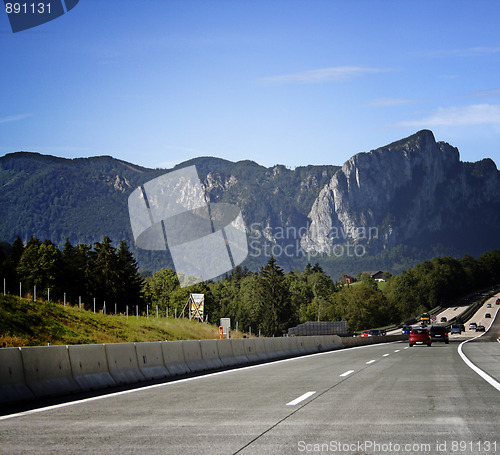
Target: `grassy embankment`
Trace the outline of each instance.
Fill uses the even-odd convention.
[[[81,309],[73,306],[43,301],[34,301],[12,296],[6,296],[0,295],[0,347],[5,343],[7,347],[20,346],[34,346],[52,344],[81,344],[154,341],[200,339],[214,339],[219,338],[218,327],[185,319],[161,318],[157,319],[154,314],[147,318],[143,316],[138,317],[130,315],[128,319],[123,315],[107,315]],[[232,331],[232,337],[242,337],[241,333]]]

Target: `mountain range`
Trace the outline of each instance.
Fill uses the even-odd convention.
[[[168,169],[150,169],[107,156],[68,159],[28,152],[11,153],[0,158],[0,241],[11,243],[19,235],[24,241],[33,236],[62,245],[67,238],[74,244],[99,242],[106,234],[116,243],[123,239],[129,243],[142,269],[154,270],[173,266],[168,253],[147,251],[135,248],[128,212],[128,197],[134,189],[155,178],[173,170],[195,165],[209,202],[235,203],[241,210],[247,231],[249,255],[242,265],[254,270],[263,265],[272,254],[284,269],[304,268],[307,263],[318,263],[336,279],[343,272],[353,274],[366,270],[380,269],[398,272],[422,260],[439,255],[461,256],[468,254],[475,256],[500,246],[500,174],[491,158],[474,163],[461,162],[458,149],[444,142],[436,142],[432,132],[424,129],[409,137],[380,148],[354,155],[343,166],[327,165],[298,167],[292,170],[282,165],[267,168],[249,160],[236,162],[210,157],[195,158]]]

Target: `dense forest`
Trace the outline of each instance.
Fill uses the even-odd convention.
[[[48,240],[31,239],[26,245],[18,238],[10,245],[4,243],[0,249],[0,272],[8,293],[15,294],[23,293],[33,295],[35,286],[39,297],[47,298],[49,288],[51,300],[62,300],[64,295],[68,302],[75,304],[81,299],[88,309],[94,298],[98,300],[100,309],[104,301],[110,305],[117,304],[118,311],[124,312],[126,307],[138,305],[142,313],[149,306],[157,306],[163,314],[180,315],[191,293],[205,293],[205,312],[209,322],[218,324],[219,318],[228,316],[242,330],[269,336],[280,336],[299,323],[312,320],[328,321],[347,320],[351,331],[403,322],[425,310],[451,304],[459,298],[475,290],[500,283],[500,249],[485,253],[476,259],[470,256],[459,259],[440,257],[422,263],[398,275],[390,277],[383,291],[368,273],[359,273],[357,283],[346,285],[334,281],[319,265],[307,264],[303,271],[296,270],[285,273],[273,256],[256,273],[239,266],[219,280],[212,280],[181,288],[176,273],[171,269],[163,269],[153,274],[139,272],[135,259],[124,240],[115,247],[108,236],[101,241],[90,245],[81,244],[75,247],[67,240],[62,251]]]
[[[142,290],[143,281],[138,272],[137,263],[126,242],[122,241],[117,247],[113,246],[110,238],[106,237],[100,242],[96,242],[92,245],[80,244],[74,247],[67,239],[62,251],[49,240],[41,241],[33,236],[25,246],[19,237],[9,246],[3,244],[0,250],[0,270],[6,292],[13,294],[31,295],[47,299],[63,301],[64,297],[69,302],[76,303],[81,301],[88,306],[96,298],[101,309],[105,301],[112,307],[116,302],[118,311],[125,311],[126,305],[143,305]]]

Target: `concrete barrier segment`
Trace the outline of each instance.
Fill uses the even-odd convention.
[[[200,340],[187,340],[182,342],[183,351],[184,355],[184,359],[191,372],[199,372],[207,370],[208,368],[202,357],[200,344]]]
[[[20,348],[4,348],[0,350],[0,404],[5,405],[33,400],[35,397],[31,391],[27,386],[25,381],[22,357]]]
[[[161,342],[140,342],[135,344],[137,357],[137,361],[141,372],[147,380],[163,379],[171,376],[170,372],[164,363]]]
[[[256,353],[258,358],[258,361],[264,362],[270,359],[270,357],[266,350],[265,342],[265,338],[255,338],[257,339],[253,339],[254,344]]]
[[[318,349],[318,344],[315,336],[305,336],[303,337],[304,341],[304,345],[307,353],[310,354],[319,352]]]
[[[200,340],[200,346],[202,357],[204,361],[208,368],[214,370],[223,368],[225,366],[219,358],[218,343],[219,340],[212,339],[207,340]]]
[[[295,336],[297,337],[293,337],[296,339],[298,351],[299,351],[300,355],[304,355],[308,353],[308,352],[305,346],[305,340],[303,340],[307,337],[301,336]]]
[[[286,358],[300,355],[300,352],[298,348],[297,341],[292,337],[279,337],[274,340],[275,344],[275,348],[276,348],[278,352],[282,353],[283,357]]]
[[[111,343],[109,344],[105,344],[105,348],[109,371],[115,382],[119,385],[136,383],[146,380],[139,367],[136,351],[136,347],[134,343]]]
[[[35,347],[25,347],[21,348],[21,352],[24,370],[26,384],[33,393],[36,398],[41,398],[65,395],[82,391],[73,378],[67,346],[39,346]]]
[[[104,344],[97,344],[95,345],[72,345],[68,346],[68,352],[73,378],[82,390],[86,391],[102,389],[117,385],[109,372],[105,348]]]
[[[238,364],[233,352],[233,346],[230,339],[222,339],[217,341],[218,350],[219,354],[219,358],[225,367],[232,367]]]
[[[275,341],[276,338],[271,337],[263,339],[265,340],[266,353],[267,352],[269,361],[270,360],[276,360],[281,359],[285,357],[285,355],[283,351],[279,351],[276,346]]]
[[[175,376],[188,374],[190,370],[187,365],[184,358],[184,354],[182,346],[183,341],[166,341],[161,343],[164,364],[167,368],[171,374]]]
[[[257,363],[261,361],[261,359],[258,353],[257,354],[256,342],[255,344],[256,339],[252,338],[245,338],[247,339],[243,339],[243,343],[245,351],[245,354],[247,358],[250,363]]]
[[[230,339],[231,342],[233,354],[234,359],[237,365],[245,365],[250,363],[245,351],[245,344],[244,344],[246,340],[241,338]]]

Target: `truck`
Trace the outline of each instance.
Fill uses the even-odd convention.
[[[425,312],[421,314],[420,318],[420,322],[423,323],[429,323],[430,321],[430,314],[426,312]]]

